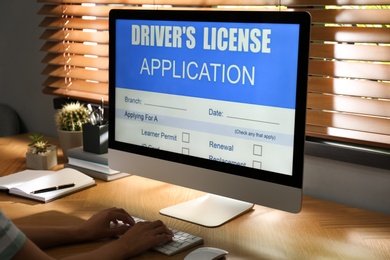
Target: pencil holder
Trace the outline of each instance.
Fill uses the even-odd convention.
[[[83,124],[83,149],[84,151],[93,153],[100,154],[108,153],[108,124],[98,125],[93,125],[89,123],[85,123],[87,124]]]

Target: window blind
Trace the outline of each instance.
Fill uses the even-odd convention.
[[[309,11],[312,16],[312,26],[309,67],[309,85],[306,134],[311,137],[335,140],[390,149],[390,0],[215,0],[43,0],[36,0],[43,5],[38,13],[44,17],[40,25],[44,30],[41,37],[45,42],[41,50],[47,53],[42,62],[47,64],[43,71],[47,78],[43,84],[43,93],[68,97],[91,102],[100,102],[102,98],[108,103],[108,13],[111,8],[152,8],[147,5],[165,5],[161,8],[221,8],[286,11]]]

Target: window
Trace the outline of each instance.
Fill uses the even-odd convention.
[[[39,14],[44,16],[41,25],[45,29],[41,37],[45,42],[41,50],[47,53],[43,61],[47,65],[43,72],[48,77],[44,83],[43,93],[83,100],[90,102],[100,102],[102,98],[108,103],[108,13],[111,8],[149,8],[141,5],[157,3],[174,6],[162,8],[192,8],[249,8],[300,11],[309,11],[312,16],[312,28],[309,73],[309,85],[306,132],[308,137],[339,141],[390,149],[390,0],[351,0],[341,1],[343,5],[338,4],[339,0],[258,0],[255,7],[251,0],[179,0],[141,1],[127,0],[36,0],[43,5]]]

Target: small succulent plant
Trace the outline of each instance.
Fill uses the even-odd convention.
[[[50,145],[48,141],[44,139],[43,135],[39,134],[33,134],[35,135],[30,135],[29,138],[30,138],[32,142],[29,145],[30,148],[31,146],[31,150],[30,151],[35,154],[39,154],[43,155],[47,153],[48,152],[48,148]]]
[[[89,110],[82,104],[78,102],[73,102],[64,105],[57,113],[55,117],[55,121],[57,126],[59,130],[68,131],[82,131],[82,127],[85,123],[89,122]]]

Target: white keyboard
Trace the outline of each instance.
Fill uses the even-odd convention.
[[[174,234],[174,236],[173,241],[161,244],[158,245],[153,248],[152,249],[168,256],[171,256],[178,253],[183,251],[201,244],[203,244],[203,239],[194,235],[189,234],[185,232],[174,229],[171,229]]]
[[[156,251],[168,256],[171,256],[188,249],[202,244],[204,242],[202,238],[179,230],[173,229],[170,230],[174,233],[173,241],[165,243],[160,244],[152,248],[152,250]],[[133,218],[136,222],[145,221],[145,220],[133,216]]]

